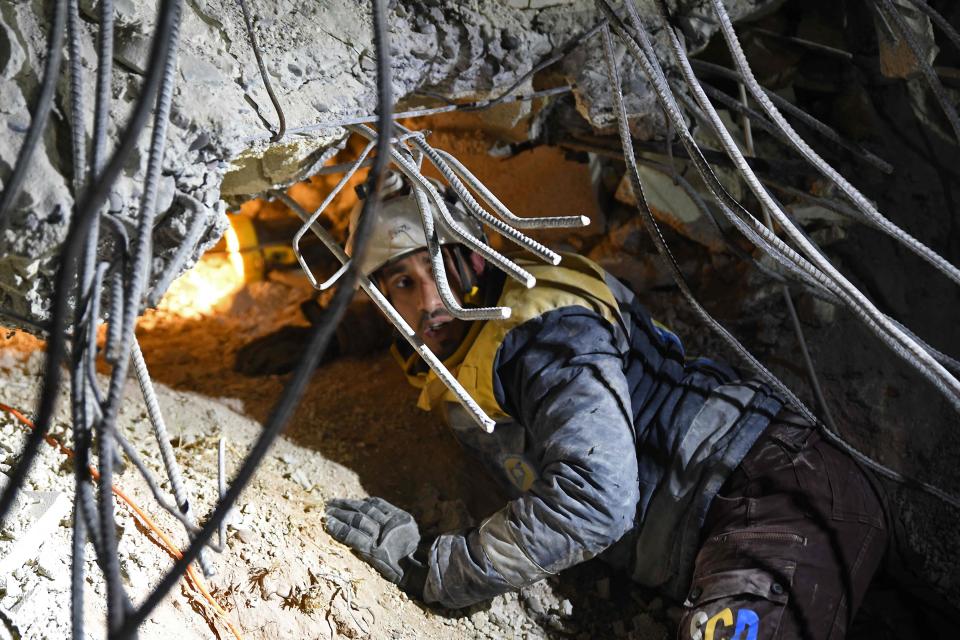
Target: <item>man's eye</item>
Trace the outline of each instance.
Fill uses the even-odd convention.
[[[395,288],[402,289],[408,288],[411,285],[412,281],[409,277],[401,277],[394,280],[393,285]]]

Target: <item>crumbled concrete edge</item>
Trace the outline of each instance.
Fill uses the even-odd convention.
[[[268,141],[278,121],[258,71],[238,4],[230,0],[188,0],[184,5],[176,86],[158,195],[154,240],[153,283],[171,260],[196,214],[202,216],[205,227],[187,265],[224,232],[224,199],[234,204],[271,188],[304,178],[345,136],[340,127],[289,134],[273,145]],[[451,98],[486,97],[505,89],[554,48],[598,22],[596,6],[588,0],[521,1],[515,0],[400,0],[390,4],[393,91],[399,104],[410,103],[417,91],[431,92]],[[332,0],[323,3],[289,0],[269,4],[251,0],[261,51],[290,129],[374,113],[376,90],[370,15],[352,0]],[[31,164],[3,241],[7,247],[0,265],[0,318],[29,330],[49,319],[54,279],[73,206],[68,81],[64,71],[48,128]],[[43,65],[49,20],[31,3],[3,3],[0,14],[0,119],[0,184],[9,177],[29,124]],[[117,2],[109,149],[114,148],[137,98],[148,59],[156,8],[145,3]],[[577,88],[577,108],[596,127],[612,123],[610,98],[597,45],[590,43],[565,61],[562,68]],[[149,152],[149,134],[143,133],[104,208],[134,232]],[[621,47],[617,55],[621,60],[628,111],[636,117],[635,135],[650,137],[665,127],[652,93]],[[97,2],[81,1],[81,63],[86,103],[84,123],[89,149],[93,124],[92,99],[96,66]],[[679,18],[693,47],[703,45],[714,27],[698,18],[709,11],[707,0],[680,3]],[[740,0],[729,7],[735,18],[771,4],[771,0]],[[107,231],[101,244],[101,257],[110,259],[118,252]],[[185,195],[203,204],[201,213],[181,205]],[[653,15],[652,0],[639,2],[642,14]]]

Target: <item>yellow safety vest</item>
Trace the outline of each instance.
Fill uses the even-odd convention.
[[[549,311],[570,306],[580,306],[594,311],[615,325],[621,323],[619,305],[604,279],[605,273],[598,265],[586,258],[575,254],[562,254],[562,265],[554,266],[514,257],[515,262],[531,273],[536,279],[536,286],[530,289],[511,279],[506,280],[497,305],[511,308],[512,312],[509,319],[474,322],[457,351],[444,361],[445,365],[486,413],[495,420],[509,417],[495,398],[493,387],[493,365],[497,352],[509,332],[516,327]],[[403,367],[411,384],[422,390],[416,406],[427,411],[441,407],[443,402],[457,402],[456,398],[432,371],[413,373],[419,357],[416,353],[404,360],[394,346],[393,353]]]

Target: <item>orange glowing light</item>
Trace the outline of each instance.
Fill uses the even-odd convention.
[[[224,235],[227,251],[223,252],[212,251],[203,255],[192,268],[173,281],[158,305],[158,310],[183,318],[194,319],[208,315],[215,311],[217,307],[242,287],[245,281],[245,266],[237,233],[231,223]]]

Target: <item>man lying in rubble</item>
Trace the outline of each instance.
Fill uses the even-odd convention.
[[[634,580],[685,602],[680,637],[710,640],[725,638],[842,638],[884,553],[887,537],[881,499],[873,481],[847,456],[825,440],[763,383],[742,379],[725,363],[687,356],[678,337],[651,317],[627,288],[584,257],[564,255],[560,267],[520,261],[538,280],[529,290],[485,266],[481,257],[441,235],[448,276],[458,300],[467,305],[503,305],[513,309],[509,320],[468,323],[453,319],[439,298],[414,197],[403,185],[387,196],[375,222],[362,272],[370,275],[405,319],[497,423],[493,434],[484,433],[415,355],[398,353],[411,383],[420,388],[419,407],[439,410],[459,440],[514,498],[477,527],[422,539],[413,516],[379,498],[330,501],[326,514],[326,529],[416,599],[455,609],[525,586],[598,555],[630,573]]]

